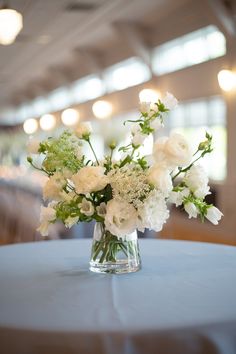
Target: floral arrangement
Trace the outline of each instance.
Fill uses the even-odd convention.
[[[50,138],[40,143],[33,139],[29,141],[28,148],[30,152],[43,155],[42,166],[36,166],[31,155],[27,161],[34,167],[47,174],[48,179],[43,189],[43,198],[49,201],[48,206],[41,209],[41,224],[38,230],[43,235],[47,235],[49,225],[60,219],[68,228],[77,223],[84,221],[89,222],[93,220],[102,223],[108,234],[118,240],[124,240],[137,229],[143,232],[145,228],[160,231],[169,216],[168,206],[172,204],[185,210],[190,218],[200,217],[202,221],[206,218],[216,225],[223,214],[214,206],[206,202],[205,198],[209,193],[208,178],[203,168],[195,163],[212,151],[212,137],[207,133],[204,141],[200,142],[194,154],[185,137],[175,132],[168,137],[159,137],[154,144],[152,156],[141,156],[139,150],[147,136],[162,128],[170,110],[175,108],[178,102],[172,94],[168,93],[163,99],[155,103],[140,103],[140,115],[137,120],[125,122],[131,125],[130,144],[118,148],[122,156],[118,161],[113,159],[113,154],[118,145],[113,141],[109,146],[109,153],[99,162],[91,142],[92,129],[89,122],[83,122],[73,131],[64,131],[58,138]],[[94,162],[84,156],[82,142],[89,145],[94,156]]]

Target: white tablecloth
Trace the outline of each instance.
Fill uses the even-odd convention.
[[[228,246],[179,241],[141,240],[140,244],[143,267],[140,272],[121,275],[99,274],[91,273],[88,269],[91,240],[72,240],[68,241],[53,241],[0,247],[0,352],[4,354],[91,354],[179,354],[218,354],[236,354],[236,248]]]

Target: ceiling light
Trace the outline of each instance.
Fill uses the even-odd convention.
[[[46,114],[41,117],[39,122],[40,124],[41,129],[47,131],[51,130],[55,127],[56,123],[56,119],[54,115],[50,114]]]
[[[95,116],[99,119],[104,119],[109,118],[112,112],[112,105],[110,102],[102,100],[98,101],[97,101],[93,104],[92,109]]]
[[[78,111],[74,109],[67,109],[62,112],[61,117],[63,124],[67,126],[72,126],[78,123],[80,116]]]
[[[15,10],[4,7],[4,8],[0,9],[0,44],[4,45],[8,45],[13,43],[14,42],[16,37],[23,27],[23,22],[22,15],[18,12]]]
[[[26,134],[32,134],[36,132],[38,128],[38,121],[36,119],[32,118],[33,119],[28,119],[24,122],[23,127],[24,130]]]
[[[142,89],[139,94],[139,98],[140,102],[157,102],[160,97],[160,95],[158,91],[151,89]]]
[[[227,92],[232,90],[232,89],[236,88],[236,73],[232,71],[228,70],[221,70],[218,74],[218,79],[219,85],[222,90],[227,91]]]

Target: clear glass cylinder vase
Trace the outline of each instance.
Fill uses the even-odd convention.
[[[141,267],[141,262],[138,241],[137,233],[136,231],[131,234],[125,236],[121,238],[119,238],[108,231],[103,223],[96,223],[94,229],[92,248],[91,253],[90,266],[90,270],[94,272],[101,273],[125,273],[134,272],[138,271]]]

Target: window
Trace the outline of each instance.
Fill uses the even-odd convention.
[[[208,173],[209,177],[213,180],[218,181],[224,180],[226,176],[226,149],[227,143],[226,120],[226,109],[224,100],[219,97],[211,97],[213,98],[181,104],[174,110],[170,112],[170,114],[165,123],[169,131],[173,131],[181,133],[188,139],[195,151],[200,141],[204,140],[206,131],[213,135],[213,144],[214,150],[210,155],[206,155],[200,162],[204,167]]]
[[[176,71],[183,68],[207,61],[214,58],[222,56],[226,54],[226,41],[224,36],[216,27],[211,25],[166,43],[154,49],[152,63],[154,72],[158,75],[162,75],[168,73]]]
[[[87,77],[86,77],[75,82],[71,87],[71,92],[73,103],[81,103],[99,97],[103,95],[105,91],[103,82],[98,76],[92,75]]]
[[[105,70],[104,75],[106,86],[108,91],[111,92],[128,88],[142,83],[149,80],[151,76],[150,70],[144,62],[139,58],[134,57],[127,60],[121,62]]]

